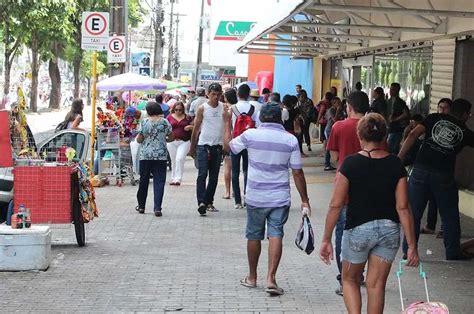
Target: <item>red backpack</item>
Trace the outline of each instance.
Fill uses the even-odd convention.
[[[231,108],[233,112],[237,117],[233,130],[233,136],[234,138],[241,135],[244,132],[249,129],[254,128],[255,128],[255,122],[252,118],[255,108],[253,105],[250,105],[250,110],[246,113],[240,113],[235,105]]]

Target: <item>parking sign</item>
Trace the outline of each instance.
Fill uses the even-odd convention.
[[[105,12],[83,12],[82,17],[82,33],[81,48],[85,50],[105,51],[107,49],[109,34],[109,13]]]
[[[122,63],[126,62],[126,55],[125,36],[112,36],[110,37],[109,37],[107,54],[108,56],[108,63]]]

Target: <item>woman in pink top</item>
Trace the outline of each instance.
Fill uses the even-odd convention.
[[[193,127],[192,117],[185,115],[185,108],[183,103],[179,101],[174,104],[172,112],[167,118],[172,127],[172,132],[174,139],[172,142],[167,143],[167,148],[169,152],[172,164],[171,185],[179,186],[181,183],[183,172],[185,159],[189,151],[191,134]]]

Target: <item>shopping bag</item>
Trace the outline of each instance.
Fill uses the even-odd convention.
[[[314,139],[315,139],[319,140],[320,136],[319,131],[319,126],[313,123],[311,123],[309,129],[310,136]]]
[[[425,289],[426,297],[427,301],[418,301],[409,305],[409,306],[405,308],[403,300],[403,295],[401,285],[401,276],[403,273],[403,268],[406,263],[406,260],[401,260],[399,263],[399,267],[396,274],[398,281],[400,298],[402,310],[402,313],[407,314],[449,314],[449,310],[447,306],[443,303],[439,302],[431,302],[429,296],[427,284],[426,274],[423,270],[422,262],[419,262],[419,277],[423,278]]]
[[[309,216],[304,215],[302,219],[302,222],[296,236],[295,242],[296,246],[307,253],[308,255],[311,254],[314,249],[314,236],[310,221],[308,217]]]
[[[130,147],[132,159],[133,169],[134,174],[138,175],[139,173],[139,160],[140,148],[140,144],[134,140],[130,142]]]

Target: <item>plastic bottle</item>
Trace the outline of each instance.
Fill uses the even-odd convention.
[[[26,208],[25,215],[26,215],[24,219],[25,223],[25,227],[28,228],[32,227],[31,226],[31,213],[29,208]]]

